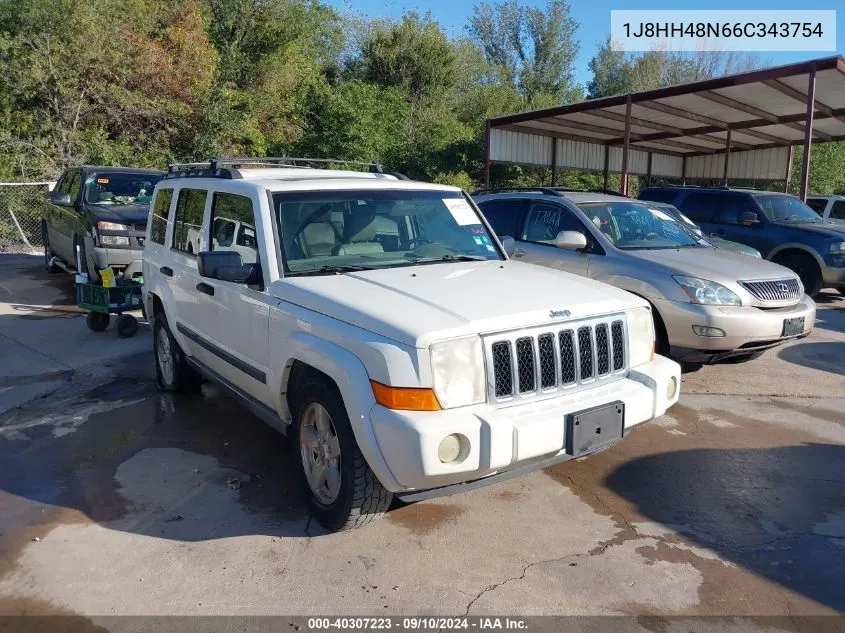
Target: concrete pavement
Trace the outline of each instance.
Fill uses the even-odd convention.
[[[0,263],[0,384],[62,383],[44,396],[0,413],[0,613],[74,613],[93,626],[116,614],[636,614],[642,616],[835,614],[845,610],[845,299],[829,294],[819,303],[819,328],[808,338],[741,365],[719,365],[684,375],[680,405],[633,432],[613,449],[481,490],[392,509],[386,519],[356,531],[329,535],[310,519],[294,486],[289,450],[284,440],[211,385],[192,398],[159,394],[154,387],[149,332],[123,342],[113,332],[90,334],[69,307],[69,278],[49,280],[34,267],[11,270]]]

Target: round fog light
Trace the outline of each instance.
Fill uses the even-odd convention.
[[[450,463],[459,459],[464,451],[465,442],[468,446],[468,440],[459,434],[450,434],[441,441],[438,448],[438,456],[441,462],[446,463]]]
[[[667,399],[672,400],[676,394],[677,390],[677,381],[674,376],[669,379],[667,384],[666,393]]]

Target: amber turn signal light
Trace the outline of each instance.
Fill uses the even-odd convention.
[[[425,388],[415,388],[393,387],[371,380],[372,389],[377,403],[389,409],[421,411],[435,411],[441,408],[433,390]]]

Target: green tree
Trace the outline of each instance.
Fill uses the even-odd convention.
[[[574,84],[574,63],[580,47],[576,38],[577,24],[570,14],[569,4],[564,0],[548,0],[544,8],[520,5],[516,0],[506,0],[496,5],[484,3],[476,6],[467,27],[468,33],[481,49],[490,67],[491,73],[488,80],[514,85],[530,106],[569,102],[581,98],[580,88]]]

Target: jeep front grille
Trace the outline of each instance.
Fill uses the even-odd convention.
[[[776,302],[800,299],[801,291],[799,283],[796,278],[786,278],[782,279],[769,281],[740,281],[739,284],[749,291],[753,296],[762,301]]]
[[[485,338],[488,372],[488,390],[492,400],[502,403],[524,399],[556,395],[562,391],[593,384],[597,380],[601,381],[622,377],[627,366],[626,351],[627,347],[624,317],[615,316],[574,323],[561,323],[551,327],[489,336]]]

